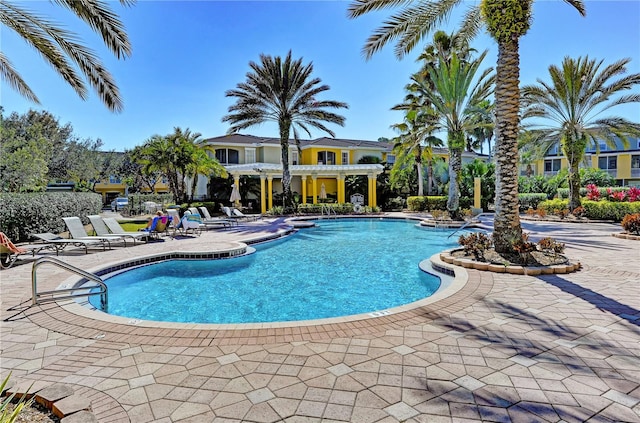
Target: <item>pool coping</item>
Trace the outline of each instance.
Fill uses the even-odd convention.
[[[469,277],[466,269],[444,263],[440,258],[440,252],[423,261],[429,261],[436,270],[454,277],[449,287],[436,291],[433,295],[411,303],[375,312],[321,319],[279,322],[224,324],[200,323],[182,323],[151,321],[115,316],[92,309],[73,300],[66,300],[35,306],[30,317],[40,325],[64,333],[85,333],[84,338],[105,339],[143,344],[166,345],[206,345],[230,343],[242,343],[281,342],[287,340],[305,340],[377,332],[381,330],[406,326],[419,316],[453,307],[459,309],[467,305],[465,298],[478,290],[479,281],[469,286]],[[181,258],[192,255],[214,254],[232,256],[240,254],[246,247],[246,243],[237,241],[235,247],[208,252],[196,251],[174,251],[170,253],[154,254],[139,257],[135,262],[149,262],[158,257],[176,256]],[[125,261],[100,265],[100,269],[119,269]],[[253,238],[250,243],[260,242],[273,236]],[[78,277],[73,277],[62,283],[78,282]],[[490,284],[482,288],[487,290]]]

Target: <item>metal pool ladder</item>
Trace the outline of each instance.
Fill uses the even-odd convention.
[[[328,217],[331,217],[332,213],[336,218],[337,216],[337,214],[333,207],[327,204],[322,204],[321,207],[321,215],[324,216],[326,210],[326,213]]]
[[[37,305],[44,302],[58,301],[58,300],[95,295],[100,295],[101,305],[101,310],[106,312],[108,307],[108,291],[107,286],[99,276],[85,271],[53,257],[42,257],[35,261],[32,267],[32,304]],[[96,283],[96,285],[87,286],[72,288],[63,288],[50,291],[37,292],[37,270],[39,266],[46,263],[49,263],[81,276]],[[92,292],[96,287],[100,287],[98,291]],[[66,293],[66,295],[55,295]]]

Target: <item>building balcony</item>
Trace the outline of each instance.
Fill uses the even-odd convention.
[[[640,176],[640,168],[632,168],[631,171],[631,177],[635,178],[639,178]]]

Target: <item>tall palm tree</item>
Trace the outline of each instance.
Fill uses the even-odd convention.
[[[501,253],[514,253],[513,242],[523,239],[519,216],[518,193],[517,142],[520,123],[519,86],[519,40],[528,30],[532,20],[531,11],[533,0],[484,0],[478,5],[469,7],[464,15],[459,34],[468,40],[474,37],[484,24],[498,45],[498,58],[496,70],[495,106],[496,126],[496,196],[493,240],[496,250]],[[370,57],[388,43],[397,39],[395,53],[399,58],[411,51],[420,40],[448,18],[453,10],[463,4],[468,4],[463,0],[353,0],[349,8],[350,17],[355,18],[371,12],[404,6],[369,37],[364,48],[365,56]],[[585,15],[584,0],[563,0]]]
[[[112,76],[100,61],[95,52],[79,42],[80,37],[62,26],[20,5],[4,0],[0,0],[0,22],[21,37],[27,44],[31,45],[74,90],[84,101],[88,96],[87,86],[81,75],[83,75],[110,111],[121,112],[123,105],[119,91]],[[56,4],[68,9],[87,24],[100,36],[107,47],[119,60],[131,55],[131,45],[123,25],[118,16],[110,7],[108,2],[100,0],[55,0]],[[0,51],[0,75],[10,86],[27,99],[39,104],[38,98],[11,63],[4,53]],[[127,6],[134,4],[136,0],[119,0],[122,5]]]
[[[462,164],[462,153],[466,144],[466,134],[476,127],[475,117],[473,110],[493,92],[494,77],[492,68],[486,69],[475,78],[479,68],[487,53],[485,50],[477,59],[469,61],[461,61],[454,52],[449,60],[441,57],[437,66],[429,66],[427,81],[433,86],[432,90],[424,88],[423,94],[431,104],[439,120],[439,127],[447,131],[447,145],[449,152],[449,188],[447,206],[448,211],[454,215],[458,213],[460,195],[459,186],[459,175]]]
[[[599,149],[599,141],[604,141],[614,149],[619,139],[627,149],[629,143],[628,136],[640,136],[640,123],[627,120],[618,116],[601,116],[604,112],[618,105],[640,102],[640,93],[622,94],[640,84],[640,73],[623,76],[630,59],[619,60],[607,66],[603,66],[603,62],[581,57],[577,59],[565,57],[560,68],[554,64],[549,67],[550,83],[538,79],[536,84],[523,87],[522,92],[525,118],[533,118],[532,125],[533,143],[540,145],[545,152],[558,143],[569,164],[569,209],[573,210],[581,204],[579,192],[580,184],[579,165],[583,160],[588,145]]]
[[[417,170],[418,188],[417,196],[423,196],[424,194],[422,169],[423,165],[423,159],[427,161],[428,171],[428,183],[427,192],[430,194],[432,190],[433,180],[432,175],[433,147],[442,146],[442,141],[434,136],[432,134],[435,128],[435,124],[436,118],[432,109],[424,108],[417,109],[413,108],[406,111],[403,122],[390,126],[395,130],[399,132],[399,136],[393,139],[395,143],[393,150],[396,157],[396,161],[393,167],[406,165],[404,158],[412,156]]]
[[[483,155],[484,145],[487,142],[489,158],[491,158],[491,143],[494,133],[495,125],[493,113],[493,103],[488,99],[479,103],[472,111],[473,115],[474,128],[470,131],[469,135],[475,140],[474,146],[475,144],[480,151]]]
[[[291,178],[289,166],[289,139],[292,129],[295,143],[299,147],[299,129],[311,137],[310,128],[318,129],[334,137],[334,132],[324,125],[325,121],[344,126],[345,117],[325,109],[349,108],[346,103],[328,100],[318,100],[317,95],[330,89],[328,85],[320,85],[321,79],[312,77],[313,67],[312,62],[303,66],[302,59],[292,60],[290,50],[284,60],[278,56],[260,55],[260,63],[250,62],[251,71],[246,74],[246,82],[237,84],[237,88],[226,92],[226,97],[236,97],[236,103],[228,108],[229,114],[223,117],[222,121],[230,123],[229,134],[269,121],[278,123],[283,173],[282,179],[283,189],[283,206],[286,211],[292,211],[295,206],[291,189]]]

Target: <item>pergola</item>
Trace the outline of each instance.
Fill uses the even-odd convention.
[[[301,178],[302,196],[303,203],[307,203],[307,181],[311,177],[312,185],[311,194],[314,204],[318,203],[319,188],[316,179],[337,179],[337,200],[340,204],[345,202],[345,177],[355,175],[366,175],[368,179],[368,205],[372,207],[377,206],[376,190],[376,177],[384,171],[382,164],[353,164],[351,165],[289,165],[292,180],[295,176]],[[240,176],[259,176],[261,183],[261,192],[260,197],[262,213],[273,207],[273,196],[268,194],[273,192],[273,179],[282,179],[283,168],[281,164],[265,163],[252,163],[248,164],[226,165],[227,172],[234,177],[234,184],[239,187]]]

